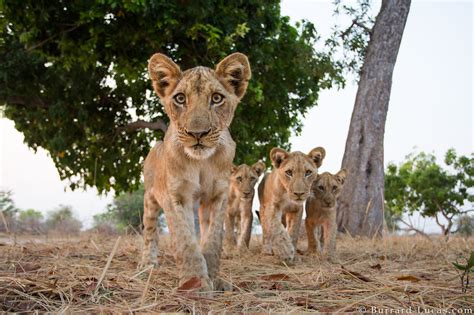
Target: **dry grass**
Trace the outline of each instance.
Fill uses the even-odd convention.
[[[450,263],[461,256],[467,256],[474,247],[474,239],[453,238],[447,242],[437,238],[429,239],[406,236],[392,236],[374,240],[343,238],[338,241],[338,258],[335,263],[322,262],[315,256],[298,255],[295,266],[276,265],[273,257],[260,255],[260,243],[253,239],[251,250],[247,253],[224,257],[220,276],[234,286],[233,292],[215,293],[209,298],[192,293],[177,292],[177,274],[174,261],[165,237],[163,237],[159,269],[137,270],[141,240],[133,235],[119,239],[104,236],[94,235],[67,240],[54,239],[47,243],[27,242],[15,246],[4,243],[0,244],[0,311],[50,311],[125,312],[144,311],[213,313],[232,312],[323,312],[372,310],[374,306],[381,310],[411,310],[415,312],[427,310],[454,309],[463,313],[470,312],[474,309],[473,289],[469,288],[467,293],[462,293],[458,274]]]

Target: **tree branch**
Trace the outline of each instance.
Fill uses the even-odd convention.
[[[0,98],[0,104],[20,105],[24,106],[27,105],[32,104],[38,107],[44,108],[48,108],[48,104],[42,99],[38,96],[33,96],[32,99],[27,99],[26,97],[18,95],[12,95],[4,98]]]
[[[371,35],[372,30],[365,25],[361,23],[356,19],[352,19],[352,24],[344,31],[340,34],[341,39],[344,40],[345,38],[350,32],[354,26],[357,26],[361,28],[369,35]]]
[[[42,46],[56,37],[70,32],[76,29],[82,25],[80,23],[79,25],[75,25],[72,27],[62,31],[56,34],[54,34],[50,36],[42,41],[32,46],[27,48],[26,51],[29,52]]]
[[[441,224],[438,218],[438,217],[437,213],[435,216],[435,220],[438,226],[440,226],[442,230],[443,235],[446,235],[446,229],[445,225]]]
[[[427,234],[421,230],[418,229],[413,226],[413,224],[407,222],[401,218],[400,217],[399,221],[406,225],[408,228],[403,229],[401,230],[408,231],[412,231],[421,235],[431,240],[428,234]]]
[[[134,122],[128,124],[124,126],[119,127],[118,129],[122,131],[123,130],[130,132],[136,131],[138,129],[143,129],[147,128],[151,130],[161,130],[164,132],[168,131],[167,130],[167,126],[163,119],[158,119],[154,122],[149,122],[142,120],[138,120]]]

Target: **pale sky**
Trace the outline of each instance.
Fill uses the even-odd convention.
[[[385,162],[398,162],[415,149],[434,153],[440,161],[447,149],[453,147],[461,154],[467,154],[473,151],[473,56],[473,3],[469,1],[417,1],[413,0],[396,64],[385,134]],[[40,149],[36,154],[23,143],[23,136],[15,130],[13,122],[6,119],[0,119],[0,189],[13,190],[15,203],[22,209],[33,208],[45,213],[61,204],[71,205],[86,227],[91,225],[93,215],[105,210],[106,204],[112,200],[112,195],[98,197],[95,190],[70,192],[67,188],[67,182],[61,182],[53,163],[44,150]],[[310,111],[303,120],[304,126],[302,134],[291,138],[292,149],[307,152],[315,146],[324,146],[328,152],[321,171],[336,172],[340,167],[357,87],[353,82],[348,82],[346,89],[323,91],[320,96],[319,104]],[[292,23],[303,18],[313,22],[324,38],[334,22],[332,1],[288,0],[282,2],[282,14],[290,16]],[[429,220],[426,225],[427,231],[439,231]],[[254,208],[258,208],[258,201],[254,201]]]

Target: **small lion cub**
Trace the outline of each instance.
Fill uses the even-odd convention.
[[[229,189],[225,223],[225,243],[227,247],[232,247],[236,245],[240,249],[244,249],[249,247],[253,218],[252,207],[255,191],[255,185],[265,169],[265,165],[261,160],[250,166],[244,164],[237,166],[233,165]],[[237,230],[237,239],[235,232]]]
[[[312,186],[312,194],[308,199],[306,203],[306,215],[305,224],[308,242],[308,252],[321,252],[320,236],[322,236],[323,246],[322,253],[324,257],[334,258],[336,247],[336,236],[337,232],[336,213],[336,201],[342,189],[347,173],[346,169],[342,169],[334,175],[327,172],[318,175]],[[315,238],[316,227],[322,227],[322,235],[318,232]]]

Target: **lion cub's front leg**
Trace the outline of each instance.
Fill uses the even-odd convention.
[[[267,209],[268,213],[264,217],[265,222],[263,223],[269,228],[270,236],[270,242],[272,247],[273,253],[277,255],[282,261],[289,263],[293,262],[295,251],[292,241],[287,231],[284,227],[281,221],[282,215],[282,210],[276,205],[272,205]]]
[[[337,227],[335,211],[322,223],[323,232],[322,236],[323,240],[323,244],[322,253],[324,257],[331,259],[335,258],[336,249],[336,245]]]
[[[144,240],[144,248],[142,254],[142,258],[139,267],[144,267],[151,264],[157,267],[158,263],[157,257],[158,255],[158,236],[156,228],[157,228],[157,219],[159,212],[159,205],[151,192],[147,191],[144,195],[144,214],[143,218],[144,230],[143,234]]]
[[[223,231],[224,219],[226,210],[227,198],[227,190],[225,189],[216,193],[216,196],[205,202],[205,208],[209,210],[210,222],[208,232],[205,239],[202,242],[202,253],[205,258],[207,265],[208,274],[211,281],[212,281],[214,290],[219,291],[229,290],[229,287],[217,278],[217,275],[219,270],[222,247]],[[222,183],[222,187],[227,187],[227,184]]]
[[[249,248],[253,220],[253,216],[251,208],[252,204],[250,203],[245,203],[240,210],[240,216],[241,220],[240,225],[240,233],[237,245],[240,250],[244,250],[248,248]]]
[[[303,207],[301,206],[296,206],[289,209],[291,210],[286,212],[286,223],[288,232],[290,237],[291,237],[292,243],[296,251],[299,234],[299,233],[301,225],[303,212]]]
[[[208,275],[206,261],[203,255],[198,241],[196,235],[194,227],[194,219],[193,202],[188,202],[181,196],[172,196],[168,197],[163,207],[170,232],[172,241],[174,245],[174,254],[179,272],[179,285],[181,285],[190,279],[196,277],[201,280],[201,291],[212,291],[213,287]]]

